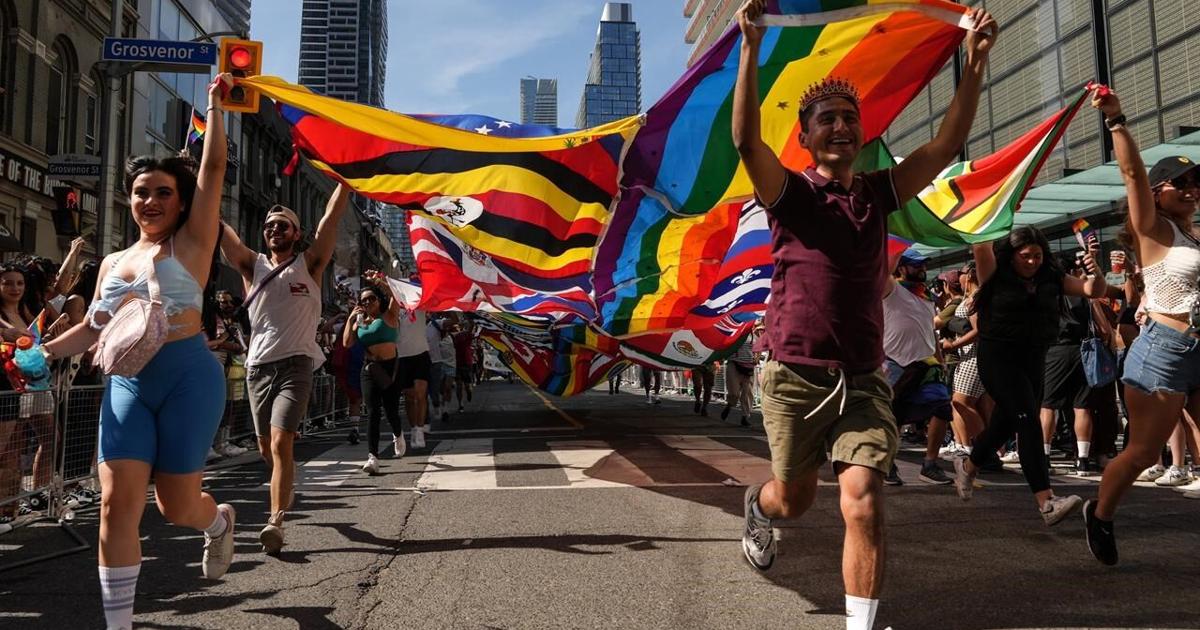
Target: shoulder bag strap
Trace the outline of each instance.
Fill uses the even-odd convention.
[[[238,317],[241,312],[248,311],[251,304],[258,296],[265,287],[269,283],[295,262],[299,256],[293,256],[292,258],[277,266],[255,287],[252,290],[238,310]]]
[[[155,255],[151,254],[148,258],[147,266],[148,266],[146,278],[147,278],[148,296],[151,302],[156,303],[161,303],[160,287],[157,278],[155,266]],[[173,254],[173,246],[172,248],[172,256]]]

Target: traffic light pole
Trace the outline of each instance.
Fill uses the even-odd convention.
[[[110,249],[109,221],[112,217],[115,174],[116,169],[118,141],[116,130],[119,124],[118,113],[115,103],[115,92],[120,89],[120,82],[116,74],[106,67],[102,76],[101,115],[104,123],[101,127],[100,134],[101,159],[100,168],[99,201],[97,207],[95,253],[102,258]],[[124,0],[112,0],[111,11],[111,37],[121,37],[121,32]]]

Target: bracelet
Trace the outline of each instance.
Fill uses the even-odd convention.
[[[215,106],[210,106],[206,109],[206,113],[210,113],[214,111],[225,111],[220,108]]]
[[[1123,113],[1113,118],[1105,118],[1105,125],[1110,131],[1114,131],[1119,128],[1124,127],[1127,120],[1126,116]]]

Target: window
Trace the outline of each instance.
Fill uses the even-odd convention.
[[[54,55],[48,77],[46,109],[47,114],[45,144],[45,152],[49,155],[69,152],[75,148],[76,114],[77,110],[76,86],[74,78],[76,64],[73,49],[68,39],[61,38],[53,45]]]
[[[13,57],[10,53],[12,48],[11,43],[12,38],[11,33],[15,32],[17,26],[15,18],[15,12],[9,0],[0,0],[0,89],[3,89],[5,94],[12,94],[11,83]],[[5,132],[11,131],[9,102],[10,98],[0,98],[0,128]]]

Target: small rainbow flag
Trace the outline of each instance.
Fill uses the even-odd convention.
[[[206,122],[204,118],[198,114],[193,107],[186,140],[186,146],[190,146],[193,144],[200,143],[203,139],[206,129]]]
[[[1084,250],[1088,249],[1088,242],[1093,239],[1095,235],[1095,231],[1085,219],[1080,218],[1072,223],[1072,230],[1077,241]]]
[[[32,336],[35,344],[41,344],[43,336],[48,327],[48,316],[47,311],[42,310],[28,327],[28,329]]]

